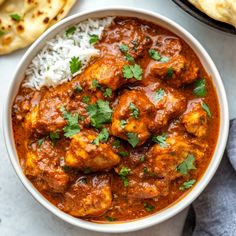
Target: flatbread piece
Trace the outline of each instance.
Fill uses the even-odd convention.
[[[76,1],[77,0],[12,0],[4,1],[0,7],[0,55],[9,53],[17,49],[25,47],[29,45],[33,42],[49,27],[54,24],[65,16],[69,11]]]

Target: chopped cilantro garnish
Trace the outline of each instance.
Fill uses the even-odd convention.
[[[121,151],[117,153],[122,157],[126,157],[130,155],[129,152],[125,151]]]
[[[134,118],[138,119],[139,115],[139,109],[131,102],[129,106],[130,112],[131,110],[131,114]]]
[[[145,156],[143,154],[140,158],[140,162],[144,162],[145,160]]]
[[[123,44],[122,43],[119,47],[120,51],[124,53],[127,53],[129,49],[129,47],[127,45]]]
[[[90,35],[90,39],[89,42],[90,44],[94,44],[99,40],[99,36],[94,34],[92,35]]]
[[[152,49],[151,49],[148,51],[151,58],[157,61],[160,61],[161,57],[161,56],[156,50]]]
[[[167,135],[166,133],[161,134],[163,135],[153,136],[152,141],[157,143],[162,147],[166,147],[169,145],[166,143]]]
[[[137,134],[135,133],[127,133],[128,141],[134,149],[139,142],[139,139]]]
[[[50,132],[49,135],[50,138],[54,145],[55,145],[58,140],[59,138],[60,140],[60,133],[58,130],[55,132]]]
[[[113,112],[109,105],[109,102],[107,101],[99,100],[94,104],[90,105],[87,107],[87,111],[90,117],[91,123],[91,125],[95,127],[96,128],[100,128],[103,124],[112,122],[111,121],[112,113]]]
[[[119,139],[116,139],[112,144],[113,147],[118,148],[119,148],[121,143]]]
[[[160,53],[153,49],[151,49],[148,51],[151,58],[157,61],[164,62],[168,62],[169,60],[169,58],[164,56],[163,58],[160,54]]]
[[[17,14],[11,14],[10,16],[12,20],[19,22],[21,20],[21,16]]]
[[[155,96],[154,98],[155,102],[159,102],[165,95],[165,91],[161,88],[160,89],[156,91]]]
[[[63,114],[65,120],[67,120],[67,125],[63,128],[64,134],[65,137],[70,138],[74,135],[80,132],[80,128],[78,123],[79,119],[79,115],[77,114],[72,115],[72,114],[66,111],[64,107],[62,107],[61,110]]]
[[[128,178],[127,177],[130,172],[130,169],[127,167],[122,167],[119,173],[119,175],[122,180],[125,187],[127,187],[129,183]]]
[[[112,89],[110,88],[106,88],[103,94],[105,98],[106,97],[107,98],[108,96],[109,98],[112,97]]]
[[[166,75],[167,79],[169,79],[173,76],[174,72],[174,69],[171,67],[170,66],[167,70],[167,74]]]
[[[170,59],[169,58],[164,56],[164,58],[163,56],[160,60],[160,62],[168,62]]]
[[[116,220],[116,219],[110,216],[105,216],[105,219],[108,221],[112,222]]]
[[[79,71],[81,69],[82,65],[81,60],[80,62],[79,57],[72,57],[69,63],[70,65],[70,70],[72,75]]]
[[[207,114],[211,119],[212,115],[212,114],[209,107],[208,106],[205,102],[202,102],[202,107],[206,112]]]
[[[195,87],[193,91],[194,95],[198,97],[204,97],[206,94],[206,83],[205,79],[199,79],[195,81],[194,86]]]
[[[98,88],[100,86],[97,80],[95,78],[92,82],[92,87],[94,88]]]
[[[142,78],[143,71],[141,67],[139,65],[135,64],[133,65],[124,65],[122,69],[123,77],[128,79],[135,78],[137,80],[141,80]]]
[[[84,95],[82,99],[83,103],[84,103],[88,104],[90,100],[90,97],[86,95],[85,96]]]
[[[79,85],[75,88],[75,92],[78,93],[82,92],[83,90],[81,86]]]
[[[45,139],[45,137],[44,137],[38,140],[38,146],[40,147],[43,143]]]
[[[70,28],[66,30],[66,36],[68,37],[70,35],[74,34],[75,30],[76,32],[76,27],[74,26],[72,27],[70,27]]]
[[[194,155],[190,154],[188,154],[186,159],[182,163],[177,166],[177,171],[182,174],[185,175],[187,175],[190,170],[192,170],[196,169],[195,164],[194,166],[195,159]]]
[[[127,123],[127,121],[125,120],[120,120],[120,126],[123,130],[124,129]]]
[[[155,208],[155,206],[148,204],[150,203],[145,202],[144,205],[145,210],[148,212],[153,211]]]
[[[103,128],[102,130],[96,138],[92,143],[96,145],[99,145],[100,142],[107,142],[107,141],[109,137],[109,133],[107,128]]]
[[[0,31],[0,36],[1,38],[4,34],[5,36],[5,31],[1,30]]]
[[[135,63],[135,61],[133,57],[129,54],[127,53],[125,56],[125,58],[126,60],[132,62],[130,63]]]
[[[183,191],[183,190],[191,188],[195,183],[196,181],[197,180],[193,179],[188,181],[183,183],[179,188],[179,190]]]

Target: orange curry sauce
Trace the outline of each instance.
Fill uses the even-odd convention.
[[[15,141],[21,165],[26,175],[39,191],[55,206],[73,216],[96,222],[125,221],[136,219],[155,213],[177,201],[200,180],[212,157],[218,137],[219,125],[219,109],[217,96],[211,78],[206,73],[195,53],[183,40],[167,30],[157,25],[134,18],[121,18],[117,17],[112,25],[104,31],[102,39],[94,45],[102,52],[99,57],[93,59],[84,71],[70,82],[60,85],[55,88],[44,88],[38,91],[21,86],[13,106],[12,118]],[[69,130],[75,131],[74,135],[65,133]],[[70,117],[78,122],[73,126]],[[99,120],[99,110],[102,114]]]

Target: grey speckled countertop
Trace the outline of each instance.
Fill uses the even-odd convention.
[[[17,177],[11,165],[6,151],[4,145],[2,134],[1,133],[0,140],[0,236],[49,236],[54,235],[61,236],[66,235],[75,236],[98,236],[106,234],[96,233],[74,227],[64,222],[53,215],[36,202],[25,189]],[[203,45],[212,57],[216,64],[222,76],[223,81],[226,88],[230,109],[230,118],[236,117],[236,80],[235,76],[236,68],[236,36],[232,36],[212,29],[195,20],[180,9],[169,0],[79,0],[70,14],[87,9],[93,9],[97,7],[117,5],[122,5],[133,6],[158,12],[172,19],[181,25],[193,34]],[[125,234],[131,236],[135,235],[138,236],[146,235],[151,236],[177,236],[181,234],[184,221],[186,214],[186,210],[171,219],[161,224],[148,229],[133,233]],[[13,70],[21,57],[26,50],[21,50],[9,55],[0,57],[0,103],[2,105],[12,74]],[[2,130],[2,121],[0,124],[0,130]]]

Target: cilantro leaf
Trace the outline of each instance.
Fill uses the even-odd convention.
[[[94,104],[90,105],[87,107],[87,111],[90,117],[91,123],[91,125],[95,127],[96,128],[100,128],[103,124],[112,122],[111,121],[112,113],[113,112],[109,105],[109,102],[101,100],[99,100]]]
[[[179,190],[183,191],[183,190],[191,188],[195,183],[196,181],[197,180],[193,179],[188,181],[183,183],[179,188]]]
[[[109,133],[107,128],[103,128],[102,130],[96,138],[92,143],[96,145],[99,145],[100,142],[107,142],[107,141],[109,137]]]
[[[167,74],[166,75],[167,79],[169,79],[173,76],[174,72],[174,69],[171,67],[170,66],[167,70]]]
[[[129,108],[132,113],[131,114],[134,118],[138,119],[139,115],[139,109],[131,102],[129,106]]]
[[[72,115],[72,114],[66,111],[65,110],[64,106],[62,109],[61,107],[61,111],[63,112],[64,119],[67,120],[67,125],[63,128],[64,134],[65,137],[70,138],[74,135],[80,132],[80,128],[78,123],[79,119],[79,115],[77,114]]]
[[[105,218],[106,220],[111,222],[116,221],[116,219],[110,216],[105,216]]]
[[[120,51],[124,53],[127,53],[129,49],[128,45],[122,44],[119,46]]]
[[[122,167],[120,170],[119,175],[122,180],[125,187],[127,187],[129,183],[128,178],[127,177],[130,172],[130,169],[127,167]]]
[[[125,151],[121,151],[117,153],[122,157],[126,157],[130,155],[129,152]]]
[[[112,143],[112,147],[119,148],[121,143],[119,139],[117,139]]]
[[[40,147],[43,143],[45,141],[45,137],[44,137],[38,140],[38,146]]]
[[[163,58],[160,54],[160,53],[153,49],[151,49],[148,51],[151,58],[157,61],[164,62],[168,62],[169,60],[169,58],[164,56]]]
[[[90,97],[86,95],[85,96],[84,95],[82,99],[83,103],[84,103],[88,104],[90,100]]]
[[[104,97],[107,97],[105,98],[110,97],[108,98],[112,97],[112,89],[110,88],[106,88],[104,94],[103,92]]]
[[[127,121],[125,120],[120,120],[120,126],[123,130],[124,129],[127,123]]]
[[[10,14],[11,19],[17,22],[19,22],[21,20],[21,16],[15,13],[16,14]]]
[[[145,156],[143,154],[140,158],[140,162],[144,162],[145,160]]]
[[[94,34],[92,35],[90,35],[90,39],[89,42],[91,45],[96,43],[99,39],[99,36]]]
[[[170,59],[169,58],[164,56],[164,58],[163,56],[160,60],[160,62],[168,62]]]
[[[161,60],[161,56],[156,50],[152,49],[151,49],[148,51],[151,58],[157,61],[160,61]]]
[[[123,77],[128,79],[135,78],[137,80],[141,80],[142,78],[143,71],[141,67],[139,65],[135,64],[133,65],[124,65],[122,69]]]
[[[199,79],[195,81],[194,86],[195,87],[193,91],[194,95],[198,97],[203,97],[205,96],[207,91],[206,90],[206,83],[205,79]]]
[[[79,85],[75,88],[75,92],[78,93],[82,92],[83,90],[81,86]]]
[[[135,64],[134,66],[130,66],[133,73],[135,79],[137,80],[141,80],[142,78],[143,71],[141,67],[139,65]]]
[[[122,69],[123,77],[129,79],[133,78],[133,73],[130,67],[130,65],[124,65]]]
[[[72,75],[79,71],[81,69],[82,65],[81,60],[80,62],[79,57],[72,57],[70,61],[69,62],[70,66],[70,70]]]
[[[192,170],[196,169],[195,164],[194,166],[195,159],[194,155],[190,154],[188,154],[186,159],[182,163],[177,166],[177,171],[182,174],[185,175],[187,175],[190,170]]]
[[[212,114],[208,105],[204,102],[202,102],[202,107],[206,112],[207,114],[211,119],[212,115]]]
[[[144,205],[145,210],[148,212],[150,212],[154,210],[155,208],[155,206],[148,204],[150,203],[145,202]]]
[[[74,34],[75,30],[76,32],[76,27],[74,26],[69,28],[66,30],[66,35],[67,37],[73,34]]]
[[[92,83],[92,87],[95,88],[101,87],[100,86],[97,80],[95,79],[93,79]]]
[[[130,63],[135,63],[135,61],[133,57],[129,54],[127,53],[125,56],[125,58],[126,60],[132,62]]]
[[[0,30],[0,37],[4,36],[6,32],[2,30]]]
[[[156,91],[154,98],[155,102],[159,102],[166,94],[164,90],[161,88],[160,89]]]
[[[152,141],[157,143],[162,147],[168,147],[168,144],[166,143],[167,135],[168,134],[164,133],[161,135],[157,136],[153,136]]]
[[[50,131],[49,136],[53,144],[55,145],[58,139],[60,139],[60,132],[58,130],[55,132],[51,132]]]
[[[128,141],[134,149],[139,142],[139,139],[137,134],[135,133],[127,133]]]

